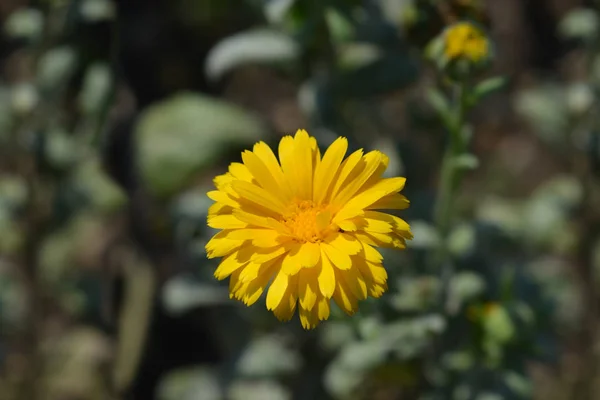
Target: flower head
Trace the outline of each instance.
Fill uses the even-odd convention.
[[[321,157],[316,140],[300,129],[294,137],[286,136],[279,142],[279,160],[264,142],[255,143],[253,150],[242,153],[242,163],[231,163],[228,172],[213,179],[217,189],[207,194],[215,202],[209,210],[208,226],[221,230],[206,244],[208,258],[223,257],[214,275],[219,280],[229,277],[230,296],[251,306],[267,290],[266,305],[280,320],[290,320],[297,307],[303,328],[310,329],[329,317],[331,298],[350,316],[358,309],[358,300],[364,300],[367,296],[380,297],[387,288],[387,273],[382,264],[383,257],[374,247],[405,248],[405,241],[412,238],[408,224],[398,217],[375,210],[382,209],[403,209],[408,207],[409,201],[398,192],[404,187],[405,178],[381,178],[388,164],[388,158],[378,150],[364,154],[360,149],[344,159],[348,145],[346,138],[338,138]]]
[[[450,60],[464,59],[476,63],[480,62],[489,56],[489,42],[486,36],[482,31],[472,24],[467,22],[460,22],[448,28],[445,34],[445,47],[444,52],[447,59]]]

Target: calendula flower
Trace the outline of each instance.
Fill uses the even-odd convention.
[[[405,248],[406,240],[412,238],[408,224],[399,217],[375,210],[382,209],[405,209],[410,203],[400,192],[405,183],[405,177],[381,178],[388,164],[388,158],[378,150],[365,154],[360,149],[344,159],[348,146],[346,138],[338,138],[321,157],[316,140],[300,129],[294,137],[286,136],[280,141],[277,158],[268,145],[262,142],[255,144],[253,150],[242,152],[242,163],[231,163],[228,172],[213,179],[217,189],[207,194],[215,203],[209,209],[208,226],[221,230],[206,244],[208,258],[223,257],[214,274],[219,281],[229,277],[230,296],[252,306],[267,289],[266,305],[282,322],[291,319],[297,307],[302,326],[308,330],[329,317],[331,298],[350,316],[358,309],[358,301],[371,297],[380,297],[387,288],[387,273],[382,264],[383,257],[374,247]]]
[[[483,60],[489,56],[489,42],[487,37],[482,31],[472,24],[467,22],[460,22],[448,28],[445,34],[445,45],[444,52],[447,59],[450,60],[465,59],[472,62],[477,63]]]

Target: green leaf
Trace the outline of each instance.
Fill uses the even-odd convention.
[[[441,284],[439,278],[434,276],[422,276],[418,277],[403,277],[399,279],[397,284],[398,290],[389,300],[392,307],[397,310],[403,312],[414,312],[427,310],[433,306],[439,295]]]
[[[229,295],[226,287],[206,283],[194,282],[181,278],[174,278],[167,282],[162,291],[162,298],[166,311],[173,315],[178,315],[199,307],[206,307],[229,303]]]
[[[95,63],[89,67],[85,74],[82,91],[81,91],[78,99],[81,110],[86,114],[94,114],[100,111],[110,92],[111,80],[111,74],[110,67],[105,63]]]
[[[331,321],[331,322],[326,323],[320,331],[319,342],[321,347],[328,351],[334,351],[338,350],[347,344],[353,341],[355,335],[351,326],[345,323]]]
[[[232,384],[228,392],[228,399],[235,400],[287,400],[291,399],[291,395],[286,387],[274,380],[260,380],[258,381],[237,381]]]
[[[464,255],[470,252],[474,247],[476,240],[476,234],[475,227],[470,224],[464,223],[457,226],[450,234],[448,238],[448,243],[447,245],[450,252],[457,256]]]
[[[461,304],[463,304],[484,292],[486,286],[486,282],[481,276],[474,273],[465,271],[455,274],[450,283],[451,287],[450,286],[451,295],[455,298],[453,299]]]
[[[9,36],[17,38],[24,38],[30,40],[35,40],[39,38],[43,32],[44,16],[41,11],[33,8],[23,8],[11,13],[4,23],[4,32]]]
[[[428,90],[426,94],[429,103],[439,115],[444,123],[448,126],[448,123],[451,119],[451,111],[449,102],[442,92],[435,88],[431,88],[433,89]]]
[[[53,129],[48,132],[45,138],[46,142],[45,149],[45,156],[49,164],[58,169],[63,170],[67,170],[75,165],[75,164],[80,158],[80,153],[78,147],[72,136],[68,135],[68,133],[61,129]]]
[[[515,393],[524,398],[531,398],[532,394],[532,385],[531,381],[527,378],[515,372],[511,371],[505,374],[505,381],[508,387],[510,387]]]
[[[37,80],[41,88],[46,91],[51,91],[65,84],[74,71],[77,63],[76,53],[69,46],[62,46],[48,51],[44,53],[39,62],[37,76]]]
[[[479,167],[479,161],[477,157],[472,154],[464,153],[454,158],[454,166],[457,168],[467,170],[473,170]]]
[[[262,28],[239,33],[224,39],[215,45],[208,54],[205,67],[205,71],[209,79],[215,81],[221,78],[227,73],[240,66],[251,64],[266,64],[295,62],[299,56],[300,51],[299,47],[293,39],[286,35],[277,31]]]
[[[477,103],[487,96],[495,92],[504,88],[508,81],[505,77],[500,76],[487,79],[477,84],[473,90],[473,104]]]
[[[369,341],[360,341],[354,342],[344,347],[341,351],[337,360],[342,365],[346,368],[358,371],[365,371],[382,363],[390,349],[390,344],[380,340],[376,339]]]
[[[354,27],[348,19],[344,15],[333,8],[328,8],[325,12],[325,16],[329,30],[331,34],[333,41],[338,42],[347,42],[351,40],[355,33]]]
[[[570,39],[576,39],[591,40],[596,37],[600,27],[600,22],[597,14],[592,8],[585,8],[577,8],[568,13],[559,24],[558,31],[562,37]]]
[[[301,364],[301,359],[295,351],[287,347],[281,337],[274,335],[270,336],[263,336],[253,341],[246,347],[244,352],[238,361],[237,370],[240,375],[247,377],[269,377],[279,374],[292,373],[298,370]]]
[[[347,398],[354,391],[361,386],[365,375],[364,371],[359,371],[347,368],[340,363],[333,361],[335,362],[330,363],[324,375],[324,385],[328,392],[334,396],[334,398]]]
[[[148,327],[151,322],[152,309],[156,286],[156,277],[154,273],[154,266],[149,264],[145,259],[137,254],[130,252],[124,257],[125,263],[123,270],[125,281],[124,298],[121,305],[118,327],[118,340],[113,370],[112,370],[115,388],[120,392],[128,388],[135,377],[137,369],[142,357],[146,338],[148,333]]]
[[[271,24],[282,24],[293,6],[297,0],[269,0],[265,2],[264,11],[267,21]]]
[[[119,186],[106,174],[101,165],[99,160],[92,158],[79,167],[75,172],[73,176],[73,183],[77,190],[84,195],[91,207],[99,211],[111,213],[118,210],[126,204],[127,198],[125,194]]]
[[[568,108],[564,88],[556,83],[547,83],[531,89],[524,90],[517,94],[515,105],[515,109],[520,116],[535,129],[535,131],[540,137],[544,141],[557,146],[562,146],[564,142],[569,122]]]
[[[484,328],[489,339],[497,343],[507,343],[515,336],[515,328],[509,314],[505,308],[499,305],[498,305],[491,308],[486,314],[484,318]]]
[[[207,96],[186,93],[175,96],[149,108],[141,116],[135,134],[137,143],[139,168],[142,180],[153,194],[163,197],[171,196],[186,185],[196,172],[213,165],[222,158],[225,151],[248,146],[264,138],[267,129],[259,118],[233,105]]]
[[[474,365],[475,361],[473,355],[466,351],[455,351],[444,355],[441,362],[444,367],[454,371],[466,371]]]
[[[382,56],[382,51],[376,46],[370,43],[361,43],[353,42],[339,47],[338,52],[338,68],[350,70],[363,67],[374,62]]]
[[[157,390],[159,400],[179,400],[183,399],[192,400],[222,400],[224,397],[220,386],[219,377],[216,372],[205,366],[199,366],[194,368],[178,369],[169,373],[161,380]]]
[[[27,202],[29,191],[26,182],[22,179],[16,176],[3,176],[0,180],[0,204],[8,209],[12,212],[21,208]]]
[[[104,21],[111,20],[115,17],[116,13],[115,7],[114,3],[108,0],[84,0],[81,4],[80,9],[80,13],[84,20],[91,23]]]

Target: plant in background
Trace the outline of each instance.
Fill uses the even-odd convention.
[[[438,250],[432,257],[433,264],[442,267],[443,290],[442,297],[446,295],[452,272],[451,262],[448,251],[448,239],[454,213],[453,205],[464,171],[478,167],[478,159],[468,151],[472,133],[467,118],[468,112],[481,101],[483,97],[500,88],[504,83],[503,78],[492,78],[479,83],[473,82],[476,72],[480,72],[491,60],[491,47],[490,40],[484,32],[470,22],[459,22],[448,27],[429,44],[425,54],[435,63],[440,75],[440,84],[443,90],[433,89],[429,92],[429,100],[438,114],[447,133],[445,153],[441,167],[438,196],[435,212],[435,221],[441,241]]]
[[[382,264],[383,257],[374,247],[405,249],[407,240],[412,238],[409,225],[399,217],[377,211],[381,209],[406,209],[410,202],[399,192],[404,186],[405,178],[381,178],[389,163],[389,158],[377,150],[367,153],[357,150],[344,160],[348,145],[347,138],[338,138],[321,157],[316,139],[300,129],[294,137],[285,136],[279,144],[279,161],[265,142],[258,142],[251,151],[242,152],[243,163],[231,163],[228,173],[215,178],[216,189],[207,195],[216,202],[209,210],[208,226],[222,230],[206,244],[208,257],[224,257],[215,272],[217,279],[230,278],[230,296],[240,300],[249,306],[256,302],[272,279],[266,298],[266,306],[282,321],[290,320],[298,304],[300,320],[304,329],[312,329],[321,321],[329,318],[331,297],[348,316],[358,310],[358,301],[370,296],[378,298],[387,290],[387,273]]]

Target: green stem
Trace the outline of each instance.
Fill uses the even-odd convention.
[[[453,113],[447,127],[449,138],[442,163],[437,202],[435,210],[435,222],[440,240],[439,248],[434,258],[436,268],[440,268],[440,275],[442,286],[440,296],[440,308],[446,311],[450,283],[454,271],[454,267],[450,258],[447,243],[450,230],[456,192],[461,180],[463,170],[457,165],[456,160],[466,149],[467,141],[463,134],[466,122],[466,113],[467,109],[466,98],[467,88],[464,83],[458,83],[454,85]]]

